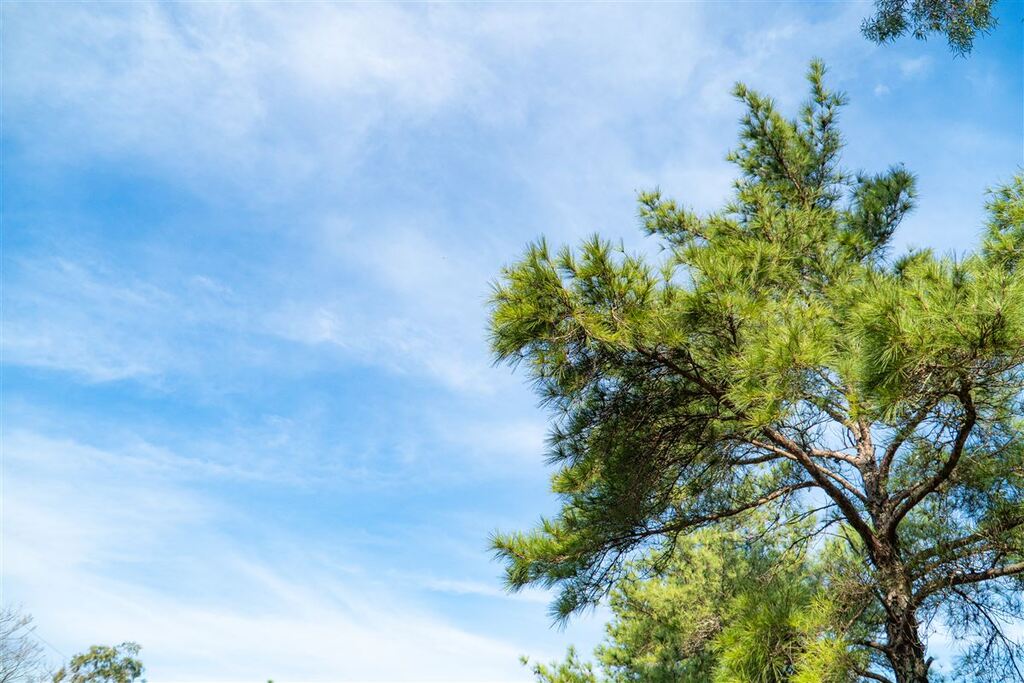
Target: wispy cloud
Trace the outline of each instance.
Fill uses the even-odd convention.
[[[543,232],[574,237],[603,227],[633,235],[631,191],[657,184],[679,186],[687,201],[712,207],[728,189],[729,172],[720,159],[727,140],[688,134],[658,168],[642,168],[636,141],[627,142],[623,130],[652,125],[671,140],[662,108],[646,109],[629,104],[659,94],[671,103],[698,96],[703,117],[732,117],[727,90],[738,77],[775,80],[780,56],[790,60],[797,78],[805,57],[785,52],[789,37],[812,34],[824,42],[844,25],[837,18],[822,26],[792,15],[771,32],[751,23],[735,47],[701,7],[689,4],[669,23],[654,8],[492,7],[468,14],[460,8],[362,5],[218,5],[123,5],[100,13],[83,5],[51,17],[43,7],[17,6],[9,11],[13,40],[4,48],[12,66],[6,89],[12,137],[23,140],[22,152],[68,163],[106,158],[140,165],[202,194],[225,190],[236,204],[286,198],[315,207],[289,218],[281,231],[293,240],[286,256],[241,280],[227,273],[180,272],[188,253],[170,254],[171,263],[81,260],[72,254],[49,253],[19,264],[11,286],[24,305],[11,309],[5,344],[10,362],[74,371],[96,382],[139,377],[159,384],[171,371],[199,377],[251,359],[291,366],[296,354],[270,343],[277,337],[414,375],[431,377],[454,391],[493,392],[499,376],[489,371],[483,332],[488,281],[523,239]],[[375,207],[352,214],[322,203],[323,176],[334,178],[342,205],[350,199],[344,188],[381,144],[377,136],[419,130],[441,114],[508,136],[508,165],[495,178],[519,183],[537,213],[495,219],[493,204],[477,205],[472,195],[451,194],[471,217],[513,238],[451,228],[467,218],[434,203]],[[551,63],[571,66],[571,76],[551,80]],[[198,331],[209,330],[231,339],[230,349]],[[156,266],[168,274],[161,280],[139,271]],[[285,292],[263,283],[290,282]]]
[[[932,59],[928,56],[921,56],[917,57],[903,59],[899,61],[898,66],[900,72],[904,78],[910,79],[922,76],[928,72],[932,65]]]
[[[172,311],[178,311],[179,295],[188,293],[202,297],[202,288],[186,288],[180,293],[169,292],[129,273],[111,271],[101,264],[72,261],[52,253],[43,258],[22,258],[15,261],[8,274],[15,294],[5,310],[4,351],[8,363],[64,370],[78,374],[91,381],[107,381],[159,374],[190,361],[167,335],[169,326],[162,323]]]
[[[316,554],[263,556],[217,529],[228,518],[239,524],[241,512],[187,489],[188,468],[167,468],[151,453],[117,454],[69,441],[56,441],[24,432],[6,437],[5,562],[6,589],[30,605],[47,640],[75,646],[134,639],[146,644],[146,659],[161,678],[245,680],[287,672],[288,677],[316,680],[403,678],[432,681],[456,674],[463,679],[505,679],[516,672],[517,649],[508,643],[471,634],[426,611],[408,592],[371,579],[368,571],[347,572],[321,562]],[[420,581],[420,590],[458,590],[459,580]]]
[[[27,140],[32,153],[53,162],[73,162],[75,158],[128,159],[173,175],[196,192],[230,190],[236,202],[244,192],[253,202],[286,195],[319,172],[339,173],[357,157],[375,125],[397,114],[427,118],[484,78],[478,64],[448,34],[432,31],[435,13],[377,5],[306,4],[299,8],[265,4],[184,4],[131,3],[101,10],[84,6],[66,8],[57,14],[27,4],[8,7],[5,17],[10,27],[5,53],[9,63],[6,91],[11,135]],[[259,195],[248,193],[254,181],[263,186]]]

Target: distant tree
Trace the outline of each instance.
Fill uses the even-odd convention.
[[[951,49],[958,54],[965,54],[972,50],[975,37],[990,31],[997,22],[991,11],[996,0],[875,0],[876,14],[864,21],[862,29],[866,37],[878,43],[887,43],[907,34],[919,39],[926,39],[929,34],[937,33],[945,36]]]
[[[1024,611],[1024,176],[994,192],[980,250],[954,259],[919,250],[894,259],[888,252],[893,233],[914,202],[914,178],[899,166],[879,175],[847,174],[837,165],[843,142],[836,125],[844,97],[825,88],[822,64],[810,69],[811,97],[796,119],[783,118],[770,99],[740,85],[735,93],[747,108],[733,160],[740,170],[733,199],[719,212],[700,217],[655,192],[640,195],[640,217],[646,230],[660,239],[667,255],[659,269],[595,236],[577,252],[533,244],[521,261],[505,269],[494,293],[491,332],[497,358],[525,365],[554,416],[549,446],[561,511],[530,533],[499,534],[492,540],[513,589],[533,584],[560,588],[553,610],[562,619],[607,594],[639,552],[668,553],[672,542],[759,508],[782,516],[791,505],[803,515],[821,507],[816,536],[840,535],[859,562],[860,574],[852,596],[833,595],[838,604],[868,596],[864,619],[880,615],[874,632],[857,645],[872,654],[868,677],[926,683],[930,668],[922,623],[944,622],[968,649],[963,665],[976,679],[1003,682],[1020,678],[1022,652],[1005,625]]]
[[[0,611],[0,683],[32,683],[42,680],[46,675],[43,648],[33,635],[32,617],[12,607],[2,607]]]
[[[144,672],[144,665],[138,657],[141,647],[132,641],[115,646],[92,646],[87,652],[74,656],[68,664],[60,669],[53,677],[53,683],[133,683],[141,678]]]

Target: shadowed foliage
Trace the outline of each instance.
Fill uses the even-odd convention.
[[[961,55],[971,52],[976,36],[987,33],[997,24],[992,12],[994,0],[876,0],[876,14],[864,21],[862,29],[865,36],[878,43],[886,43],[908,34],[918,39],[925,39],[930,33],[945,35],[951,50]]]

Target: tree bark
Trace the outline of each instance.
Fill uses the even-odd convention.
[[[898,586],[888,592],[886,599],[887,622],[886,626],[888,651],[887,653],[898,683],[929,683],[928,671],[931,663],[926,657],[926,650],[920,636],[920,627],[909,589],[904,586]]]

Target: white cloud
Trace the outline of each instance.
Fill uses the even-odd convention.
[[[460,579],[444,579],[425,577],[405,577],[428,590],[459,595],[470,595],[523,601],[535,604],[550,605],[553,596],[548,592],[539,589],[529,588],[514,592],[504,590],[497,582],[491,583]],[[400,574],[398,578],[402,578]]]
[[[544,121],[538,140],[524,151],[555,159],[553,145],[561,143],[567,152],[606,156],[603,164],[579,163],[575,170],[598,174],[616,166],[634,166],[624,140],[616,144],[616,130],[654,97],[681,103],[696,99],[704,113],[731,116],[729,90],[736,79],[754,80],[768,89],[799,75],[811,54],[854,36],[860,7],[844,7],[828,20],[811,21],[783,9],[773,21],[724,22],[720,11],[692,4],[675,7],[669,15],[660,6],[413,6],[346,4],[201,3],[169,6],[152,2],[119,5],[61,7],[22,5],[7,7],[5,104],[10,130],[30,155],[71,162],[82,157],[142,161],[201,194],[212,196],[228,191],[233,202],[256,203],[293,196],[329,176],[335,183],[355,172],[388,123],[412,127],[435,123],[442,114],[467,114],[478,125],[535,126]],[[806,43],[804,52],[789,49],[797,35]],[[923,68],[909,59],[901,68],[911,71]]]
[[[276,302],[265,317],[265,331],[302,344],[333,346],[356,359],[398,373],[430,378],[448,389],[473,394],[493,394],[507,379],[506,373],[495,372],[490,366],[485,335],[486,298],[489,290],[488,280],[500,268],[497,254],[468,249],[465,240],[428,216],[381,216],[379,224],[354,226],[337,218],[324,219],[322,231],[313,234],[307,246],[310,268],[316,275],[301,299]],[[344,274],[344,283],[332,284],[340,273]]]
[[[532,419],[492,419],[487,421],[464,423],[457,426],[451,425],[446,431],[450,441],[471,450],[476,461],[483,459],[487,467],[492,468],[499,464],[498,459],[506,460],[510,467],[521,466],[525,464],[541,462],[546,452],[547,425],[542,416]]]
[[[197,344],[188,338],[191,332],[204,324],[220,330],[239,329],[239,312],[232,304],[230,291],[207,277],[197,276],[171,287],[113,265],[105,258],[80,254],[75,261],[56,250],[12,259],[7,275],[8,289],[4,314],[3,350],[6,363],[68,371],[95,383],[130,378],[149,378],[156,382],[169,372],[195,372],[204,365],[204,355],[211,351],[209,343]]]
[[[335,347],[348,359],[372,365],[395,374],[429,378],[447,389],[470,394],[492,394],[507,377],[492,370],[484,350],[483,333],[475,334],[468,339],[460,335],[461,328],[446,328],[444,323],[431,320],[426,304],[419,314],[376,316],[358,303],[349,299],[335,302],[317,301],[306,304],[285,303],[269,315],[266,322],[266,329],[286,339],[305,345]]]
[[[6,9],[13,39],[4,47],[12,76],[4,86],[8,116],[27,153],[71,161],[82,159],[138,160],[196,193],[211,194],[233,186],[229,202],[245,203],[301,195],[319,203],[323,177],[342,189],[389,122],[410,132],[446,113],[502,133],[511,175],[539,212],[525,227],[514,217],[470,215],[504,231],[501,236],[476,234],[463,218],[408,203],[353,215],[331,206],[295,216],[279,233],[298,249],[244,281],[217,281],[180,263],[122,265],[47,254],[27,264],[10,289],[27,303],[10,309],[4,343],[9,362],[73,371],[95,382],[139,377],[159,385],[169,374],[223,378],[226,371],[272,358],[279,367],[317,364],[270,343],[277,337],[416,376],[430,377],[449,389],[486,395],[497,390],[485,343],[487,283],[520,244],[540,230],[559,240],[598,230],[634,237],[632,191],[657,184],[699,208],[715,207],[728,188],[731,172],[721,158],[732,139],[729,88],[739,77],[771,90],[800,80],[806,57],[785,47],[799,34],[818,47],[836,42],[853,9],[817,24],[787,13],[774,27],[758,22],[727,28],[713,11],[690,4],[668,19],[660,7],[502,6],[467,9],[459,6],[208,4],[134,4],[103,7],[16,6]],[[666,151],[642,163],[638,146],[650,145],[636,129],[665,140]],[[666,117],[666,109],[697,101],[683,111],[702,126]],[[142,273],[154,265],[185,276],[183,282]],[[284,293],[268,283],[295,283]]]
[[[365,280],[360,290],[316,283],[319,268],[303,279],[310,292],[303,301],[257,286],[238,291],[210,277],[198,274],[169,281],[153,272],[139,276],[98,256],[74,261],[59,253],[25,255],[13,262],[8,275],[8,303],[4,312],[3,352],[7,363],[69,372],[92,383],[132,379],[161,387],[169,380],[229,389],[231,376],[266,370],[267,359],[273,359],[270,371],[288,374],[298,365],[311,369],[343,359],[373,365],[397,373],[430,378],[452,390],[492,394],[495,380],[508,377],[491,369],[484,339],[484,296],[486,279],[478,273],[465,280],[466,268],[448,265],[435,246],[410,231],[394,240],[376,240],[362,245],[372,256],[361,262],[354,256],[331,264]],[[326,360],[300,356],[279,342],[329,346],[339,352]],[[154,270],[172,270],[165,262],[147,264]]]
[[[913,58],[906,58],[899,61],[898,67],[903,77],[907,79],[912,79],[923,76],[928,73],[932,65],[932,61],[929,56],[925,55]]]
[[[322,583],[290,583],[283,609],[265,610],[259,603],[278,594],[252,591],[253,606],[235,610],[189,604],[177,599],[135,591],[118,584],[96,589],[96,579],[90,579],[91,590],[80,596],[74,608],[61,608],[62,625],[84,644],[83,635],[106,643],[129,636],[143,643],[151,680],[263,680],[284,675],[293,680],[508,680],[517,678],[516,648],[485,637],[472,635],[366,589],[350,587],[345,592],[361,596],[356,608],[325,597]],[[54,588],[63,592],[74,587],[55,581]]]
[[[5,52],[5,98],[10,134],[21,138],[28,153],[52,161],[82,158],[136,160],[171,174],[195,192],[213,194],[229,190],[237,201],[241,190],[252,203],[286,195],[329,167],[336,176],[353,162],[374,126],[397,112],[424,118],[485,77],[478,63],[448,37],[430,31],[432,12],[414,12],[378,5],[293,5],[206,3],[171,7],[154,3],[134,3],[103,8],[19,6],[5,8],[5,18],[10,27]],[[258,194],[248,192],[255,181],[263,187]]]
[[[125,458],[71,441],[51,439],[15,430],[4,434],[5,477],[4,534],[7,554],[4,574],[10,580],[30,580],[56,565],[75,571],[90,564],[118,561],[131,554],[143,555],[156,551],[156,537],[176,534],[180,529],[207,521],[209,510],[199,499],[180,488],[160,488],[160,496],[152,489],[164,468],[152,451]]]
[[[295,8],[261,7],[254,23],[259,25],[256,35],[268,35],[263,45],[275,45],[273,59],[277,60],[286,74],[293,74],[310,93],[330,99],[353,95],[382,97],[404,107],[425,112],[444,105],[487,77],[486,73],[459,42],[440,32],[433,11],[409,11],[395,6],[375,5],[334,6],[318,4],[296,12]]]

